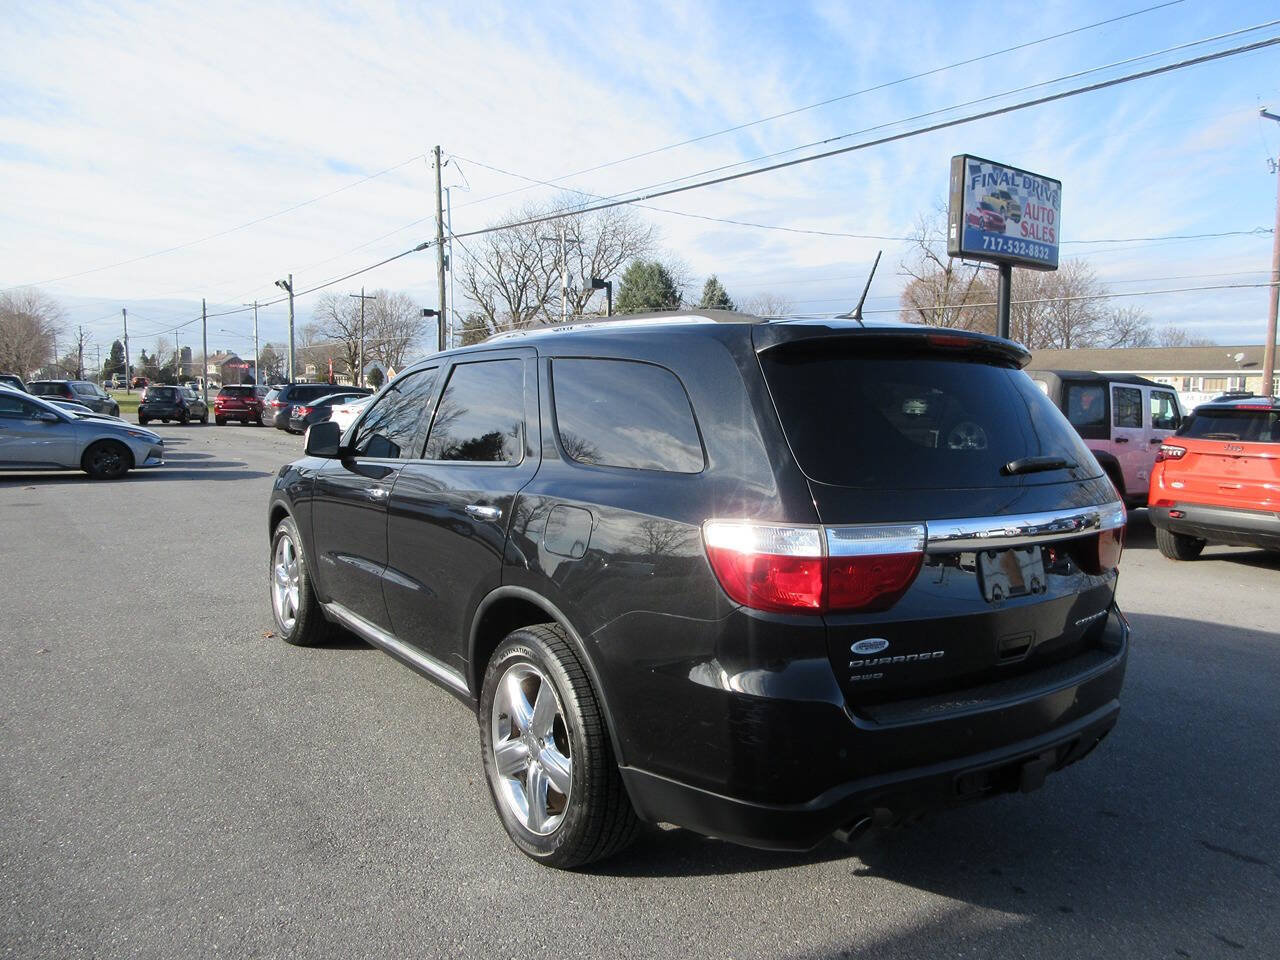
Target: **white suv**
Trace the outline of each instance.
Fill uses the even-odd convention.
[[[1146,503],[1151,473],[1161,442],[1181,425],[1183,414],[1176,389],[1135,375],[1062,370],[1029,370],[1028,374],[1066,416],[1111,478],[1127,505],[1140,506]]]

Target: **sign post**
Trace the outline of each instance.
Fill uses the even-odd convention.
[[[1059,257],[1061,205],[1061,181],[970,155],[956,155],[951,160],[948,220],[948,256],[996,263],[1000,269],[997,302],[997,335],[1008,339],[1010,333],[1012,270],[1014,265],[1041,270],[1057,270]]]

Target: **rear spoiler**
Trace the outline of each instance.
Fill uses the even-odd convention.
[[[1022,369],[1031,361],[1031,353],[1023,346],[1012,341],[982,333],[924,326],[864,327],[842,322],[807,321],[794,323],[775,323],[763,324],[752,328],[753,343],[758,354],[784,345],[803,344],[818,346],[824,341],[839,339],[869,346],[884,346],[895,345],[924,352],[950,353],[1007,364]]]

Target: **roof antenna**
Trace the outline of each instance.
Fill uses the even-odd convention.
[[[849,312],[837,315],[836,319],[852,319],[857,321],[861,326],[865,327],[862,317],[862,309],[868,294],[870,286],[882,255],[882,249],[878,252],[860,298],[856,306]]]

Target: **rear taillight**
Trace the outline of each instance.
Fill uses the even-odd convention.
[[[1179,460],[1184,457],[1187,451],[1186,448],[1171,444],[1161,444],[1157,452],[1155,459],[1157,463],[1167,460]]]
[[[271,403],[272,406],[277,408],[282,407],[286,405],[284,401],[278,400],[273,400]]]
[[[818,612],[822,608],[825,559],[821,541],[821,531],[815,527],[787,527],[734,522],[712,521],[705,524],[704,535],[708,557],[721,586],[734,601],[754,609],[778,612]]]
[[[830,528],[781,526],[732,521],[711,521],[703,528],[708,556],[720,584],[733,600],[754,609],[776,612],[882,611],[892,606],[912,584],[922,565],[926,532],[923,523]]]
[[[1072,541],[1072,555],[1078,566],[1088,574],[1097,575],[1110,572],[1117,568],[1122,554],[1127,518],[1127,514],[1122,505],[1116,504],[1113,510],[1103,518],[1104,529],[1095,535]]]
[[[308,415],[312,412],[312,408],[308,406],[299,406],[294,408],[293,414],[299,417],[304,417]]]
[[[826,532],[829,552],[827,610],[886,611],[897,602],[915,580],[923,562],[926,533],[923,523],[828,528]]]

